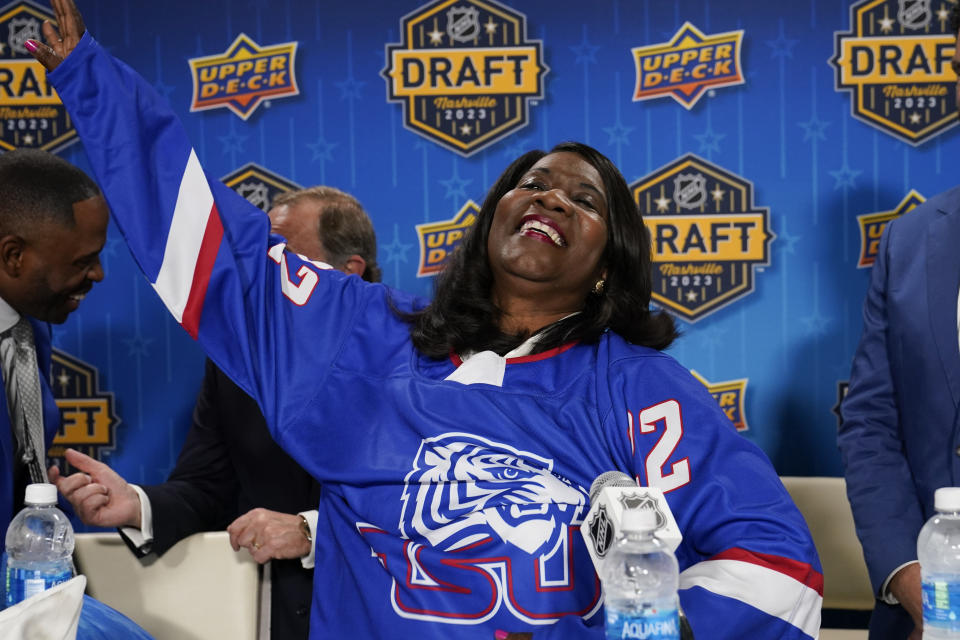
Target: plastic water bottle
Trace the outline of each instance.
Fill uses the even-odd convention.
[[[942,488],[935,491],[935,514],[923,527],[919,535],[917,552],[921,567],[923,616],[923,640],[960,640],[960,488]]]
[[[678,563],[672,552],[653,535],[656,528],[656,514],[650,509],[626,509],[623,514],[621,525],[622,534],[610,551],[603,577],[606,618],[606,635],[607,639],[680,640],[681,636],[678,608]]]
[[[72,526],[66,515],[56,507],[57,495],[56,487],[51,484],[32,484],[27,486],[25,494],[25,507],[15,517],[8,528],[5,539],[7,559],[5,576],[6,606],[11,606],[37,593],[71,579],[75,573],[72,558],[75,543]]]

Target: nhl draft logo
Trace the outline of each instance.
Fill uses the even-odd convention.
[[[892,220],[911,210],[925,201],[924,197],[915,190],[911,190],[908,194],[897,206],[894,210],[865,214],[857,216],[861,240],[861,247],[858,268],[865,268],[870,267],[874,264],[879,248],[880,240],[887,224]]]
[[[607,513],[605,505],[601,505],[589,521],[588,525],[594,545],[594,551],[598,557],[604,557],[607,552],[613,544],[615,536],[615,529],[613,524]]]
[[[463,156],[469,156],[526,126],[531,102],[542,98],[544,76],[549,70],[543,61],[541,41],[527,39],[525,15],[492,0],[438,0],[419,7],[401,19],[402,43],[386,45],[386,66],[381,73],[387,83],[387,100],[401,104],[407,129]]]
[[[462,241],[468,230],[473,226],[480,211],[479,207],[473,200],[469,200],[451,220],[439,222],[420,224],[416,225],[420,246],[420,260],[417,276],[422,277],[435,275],[442,270],[453,251]]]
[[[654,279],[653,301],[690,322],[695,322],[754,291],[755,271],[769,264],[769,245],[775,236],[769,227],[769,210],[754,205],[752,183],[693,154],[688,154],[631,184],[631,190],[642,213],[653,243]]]
[[[193,98],[190,111],[198,111],[225,107],[244,120],[248,119],[264,100],[294,96],[299,94],[294,67],[298,42],[290,42],[261,47],[242,32],[223,54],[188,59],[193,81]]]
[[[835,89],[850,93],[852,116],[914,146],[919,145],[955,125],[957,121],[954,89],[958,80],[951,66],[957,34],[950,32],[949,17],[953,0],[863,0],[850,6],[851,31],[835,33],[834,56],[829,60],[835,71]]]
[[[249,163],[220,179],[223,183],[253,204],[264,211],[269,211],[276,196],[285,192],[302,189],[301,186],[254,163]]]
[[[28,39],[43,40],[40,28],[44,19],[55,23],[55,16],[42,7],[27,0],[8,4],[0,10],[0,151],[29,148],[56,151],[76,141],[76,132],[69,116],[52,86],[48,83],[45,70],[29,53],[24,45]]]
[[[704,385],[737,431],[745,431],[749,429],[745,412],[745,397],[748,378],[712,383],[695,371],[691,370],[692,375]]]
[[[98,369],[58,349],[52,349],[52,363],[51,386],[60,413],[61,425],[48,452],[52,464],[57,464],[65,474],[70,472],[63,453],[67,447],[77,449],[96,459],[101,459],[102,452],[113,450],[116,444],[116,429],[121,422],[115,412],[115,402],[113,393],[99,390]]]
[[[639,101],[669,96],[689,110],[697,103],[707,89],[739,85],[744,83],[741,61],[742,30],[721,33],[708,36],[686,21],[669,42],[648,46],[633,48],[632,53],[636,68],[636,86],[632,100]]]

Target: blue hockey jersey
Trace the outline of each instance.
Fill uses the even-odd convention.
[[[807,528],[762,451],[736,433],[702,385],[668,355],[629,344],[609,331],[597,344],[569,344],[549,352],[509,359],[482,353],[493,365],[458,377],[459,357],[437,362],[414,350],[408,328],[391,307],[410,310],[417,302],[396,291],[321,267],[285,250],[263,213],[204,173],[179,122],[146,82],[106,53],[88,35],[50,77],[74,121],[117,222],[141,268],[176,319],[200,342],[213,360],[259,403],[277,442],[324,485],[317,540],[311,638],[494,638],[494,630],[532,631],[535,639],[601,637],[603,624],[601,589],[578,528],[589,508],[586,488],[599,473],[617,468],[664,490],[684,538],[677,552],[681,570],[681,602],[699,639],[808,638],[818,635],[823,575]]]

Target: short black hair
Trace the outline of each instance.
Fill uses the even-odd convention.
[[[51,222],[71,228],[75,225],[73,204],[101,195],[100,190],[96,184],[85,172],[66,161],[51,153],[39,150],[13,150],[0,155],[0,234],[24,234],[38,222]]]
[[[956,37],[960,28],[960,2],[954,2],[950,12],[948,22],[951,34]]]
[[[667,313],[650,311],[652,284],[652,259],[650,235],[623,176],[611,161],[597,150],[579,142],[564,142],[555,146],[549,153],[568,152],[579,155],[597,170],[602,179],[608,202],[607,244],[601,262],[606,272],[602,294],[588,293],[581,312],[552,325],[538,340],[535,351],[545,351],[571,341],[596,342],[608,328],[631,343],[664,350],[677,336],[674,320]],[[416,348],[434,358],[445,358],[451,350],[457,352],[489,350],[502,354],[519,345],[528,336],[503,334],[499,328],[499,312],[492,299],[493,276],[489,263],[487,240],[497,204],[506,193],[516,187],[521,178],[546,152],[535,150],[522,155],[507,167],[490,190],[480,210],[475,224],[438,277],[434,299],[426,308],[405,316],[412,322],[411,336]]]
[[[359,201],[354,197],[336,188],[321,185],[279,194],[274,200],[272,206],[289,205],[308,199],[318,202],[322,207],[318,232],[327,258],[332,264],[342,264],[352,255],[359,255],[364,259],[366,266],[361,278],[370,282],[379,282],[381,278],[381,270],[377,263],[377,250],[376,237],[372,222]]]

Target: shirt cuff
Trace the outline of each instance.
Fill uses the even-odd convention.
[[[880,591],[880,599],[884,602],[891,605],[896,605],[900,604],[898,599],[893,594],[888,592],[889,584],[894,576],[902,569],[907,566],[918,562],[916,559],[902,564],[893,570],[888,576],[882,585]]]
[[[139,497],[140,504],[141,526],[139,529],[132,527],[121,527],[121,531],[130,541],[135,546],[142,551],[146,551],[145,547],[151,544],[153,540],[152,515],[152,511],[150,501],[146,494],[138,485],[130,484],[129,486],[135,490]]]
[[[310,552],[305,556],[301,557],[301,564],[304,569],[313,569],[315,562],[315,548],[317,537],[316,533],[317,529],[318,513],[317,509],[298,513],[301,516],[306,520],[310,530],[311,538]]]

